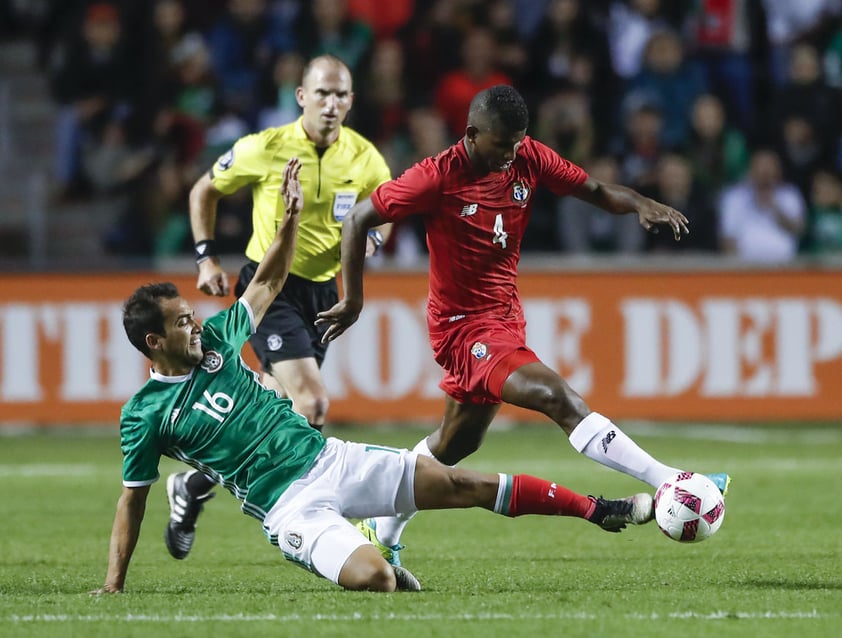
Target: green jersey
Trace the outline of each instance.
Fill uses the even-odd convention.
[[[252,310],[246,301],[240,299],[232,307],[213,316],[205,322],[202,337],[204,359],[188,375],[168,378],[151,370],[149,381],[123,406],[121,414],[121,445],[123,456],[123,485],[130,487],[149,485],[159,478],[158,465],[162,454],[184,462],[219,482],[242,502],[242,510],[262,521],[286,488],[310,468],[325,444],[324,436],[308,425],[306,419],[292,410],[291,402],[260,384],[257,374],[247,366],[240,356],[241,348],[255,328]]]

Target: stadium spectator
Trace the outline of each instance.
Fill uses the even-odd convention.
[[[657,162],[666,149],[662,142],[663,116],[656,105],[643,104],[632,109],[625,117],[625,134],[623,139],[615,145],[615,154],[621,157],[620,183],[639,190],[646,190],[654,187]]]
[[[508,517],[533,514],[580,517],[614,533],[631,524],[642,524],[654,519],[653,498],[644,492],[619,501],[583,496],[554,483],[526,475],[486,474],[450,468],[412,452],[324,438],[291,408],[291,404],[260,385],[238,355],[282,287],[291,265],[302,201],[297,159],[286,164],[281,192],[285,216],[254,277],[237,302],[202,324],[172,283],[150,284],[137,289],[124,305],[123,322],[129,341],[153,363],[149,380],[121,410],[121,446],[123,453],[123,488],[113,522],[105,583],[92,594],[122,593],[137,540],[151,484],[158,479],[160,458],[165,455],[201,469],[180,483],[186,491],[193,487],[191,477],[209,472],[241,502],[243,512],[259,520],[268,539],[282,551],[285,558],[345,588],[376,591],[419,590],[421,585],[406,568],[389,565],[373,543],[362,536],[346,518],[399,513],[410,514],[421,509],[481,507]],[[172,405],[193,406],[173,414]]]
[[[725,112],[721,99],[712,94],[705,94],[698,97],[694,103],[690,114],[691,128],[687,143],[681,150],[692,166],[694,179],[708,194],[712,200],[716,200],[724,187],[735,183],[743,177],[747,168],[749,155],[745,137],[739,130],[727,124]]]
[[[380,0],[348,0],[348,7],[349,15],[355,20],[365,23],[372,29],[375,40],[393,39],[397,36],[399,31],[405,27],[411,18],[415,9],[415,0],[391,0],[385,3]]]
[[[354,74],[362,71],[368,62],[374,42],[374,37],[370,26],[365,22],[355,19],[349,11],[347,0],[313,0],[309,5],[309,10],[303,13],[300,39],[302,52],[308,58],[329,54],[341,59]]]
[[[573,255],[583,255],[599,252],[606,253],[633,254],[642,252],[645,239],[644,235],[640,232],[638,220],[631,215],[619,216],[606,215],[602,209],[592,203],[573,197],[563,197],[556,200],[556,224],[555,228],[558,245],[563,252]],[[583,165],[592,178],[601,182],[614,183],[619,182],[619,164],[614,156],[606,155],[587,160]]]
[[[258,116],[258,130],[281,126],[294,121],[299,117],[301,110],[297,102],[296,92],[306,60],[299,54],[295,52],[286,52],[279,55],[272,66],[271,78],[267,82],[267,86],[261,109]]]
[[[802,0],[795,2],[788,0],[762,0],[766,17],[765,21],[770,48],[768,54],[769,73],[774,84],[779,86],[787,81],[792,47],[801,43],[825,39],[826,30],[836,23],[842,12],[842,4],[837,0]]]
[[[822,139],[822,135],[814,126],[813,122],[807,118],[798,116],[790,116],[782,122],[780,134],[780,141],[777,146],[785,179],[796,186],[805,200],[809,199],[813,175],[823,166],[828,165],[832,160],[832,154],[826,142]]]
[[[226,11],[216,22],[206,35],[210,51],[213,68],[224,90],[224,101],[227,109],[252,122],[256,116],[259,102],[259,81],[278,53],[295,49],[297,43],[292,22],[281,20],[275,11],[270,11],[266,0],[228,0]]]
[[[714,253],[719,251],[716,210],[712,201],[707,193],[694,178],[690,162],[678,152],[667,152],[659,159],[656,169],[656,181],[654,190],[647,194],[654,199],[681,211],[687,218],[692,231],[679,242],[674,242],[669,236],[662,234],[649,234],[645,237],[647,250],[651,253]]]
[[[485,18],[476,21],[490,30],[496,44],[496,62],[498,69],[520,85],[528,72],[530,65],[530,55],[525,42],[519,35],[517,22],[520,16],[516,12],[512,0],[493,0],[484,6]]]
[[[842,88],[842,21],[837,21],[836,28],[822,52],[822,62],[825,80],[828,85],[837,89]]]
[[[782,170],[779,156],[773,150],[760,149],[752,153],[747,179],[723,192],[719,214],[719,232],[722,250],[726,254],[733,255],[746,262],[787,263],[791,261],[796,255],[805,224],[806,206],[803,198],[795,185],[782,181]]]
[[[598,127],[598,143],[602,147],[614,134],[617,128],[619,92],[619,82],[611,64],[609,44],[606,34],[596,23],[580,0],[552,0],[548,3],[546,18],[536,32],[530,44],[530,72],[527,78],[525,95],[533,102],[539,102],[551,92],[567,85],[573,85],[587,94],[591,114]]]
[[[615,72],[620,78],[627,80],[637,75],[642,70],[645,50],[649,41],[654,34],[672,27],[666,16],[661,0],[613,0],[610,5],[606,27],[610,49],[612,64]]]
[[[125,30],[125,47],[131,58],[143,61],[136,66],[132,84],[136,87],[132,107],[135,122],[133,135],[142,141],[151,137],[156,115],[162,106],[170,102],[174,86],[178,83],[173,53],[181,41],[188,33],[187,14],[182,0],[156,0],[151,3],[122,3],[122,23],[131,27]]]
[[[786,177],[796,182],[805,197],[809,191],[811,174],[819,165],[831,162],[842,128],[838,116],[842,105],[836,91],[824,83],[819,54],[816,48],[809,44],[798,44],[791,48],[788,79],[775,91],[767,138],[779,147]]]
[[[412,87],[419,101],[431,100],[436,85],[444,74],[459,67],[460,61],[460,49],[463,43],[464,34],[471,24],[470,14],[460,2],[452,0],[433,0],[428,3],[419,3],[419,7],[401,34],[401,39],[405,44],[407,52],[406,59],[411,60],[412,64],[408,66],[408,84]]]
[[[526,136],[529,116],[525,101],[512,87],[502,85],[479,92],[471,103],[464,137],[449,149],[408,169],[400,178],[387,182],[349,212],[343,224],[342,251],[343,300],[318,316],[318,323],[327,327],[323,339],[328,342],[342,335],[358,318],[363,306],[363,263],[368,229],[414,215],[424,217],[430,252],[430,280],[427,317],[431,346],[446,374],[439,386],[446,392],[444,417],[436,432],[419,442],[414,451],[451,466],[475,451],[503,402],[545,414],[567,434],[573,447],[593,460],[656,486],[678,470],[660,463],[641,449],[610,420],[591,409],[559,374],[541,362],[526,345],[524,314],[516,284],[521,243],[535,189],[541,185],[559,196],[570,195],[589,202],[613,214],[636,214],[646,230],[664,224],[678,241],[688,231],[686,218],[679,212],[623,186],[598,181],[544,145]],[[407,520],[393,517],[361,522],[362,531],[380,543],[385,556],[396,561],[400,534]]]
[[[586,165],[594,155],[596,148],[596,127],[589,109],[588,94],[577,87],[570,86],[559,90],[539,103],[537,110],[537,119],[534,129],[534,137],[564,157],[579,165]],[[575,245],[584,250],[590,243],[580,243],[579,239],[586,239],[589,234],[584,228],[591,228],[591,215],[582,210],[584,216],[574,221],[567,212],[558,212],[559,201],[551,195],[542,190],[536,192],[530,222],[523,239],[522,251],[553,251],[559,247],[576,252]],[[607,220],[601,215],[592,223],[603,226],[593,230],[601,236],[603,230],[610,235],[615,225],[613,219]],[[559,214],[566,222],[579,225],[579,233],[563,224],[559,224]],[[570,236],[570,242],[557,243],[562,226],[564,236]],[[629,239],[634,242],[637,237],[635,233]],[[572,200],[586,207],[586,203]]]
[[[593,61],[601,81],[610,82],[613,71],[611,65],[609,44],[606,34],[591,19],[591,15],[580,0],[548,0],[545,16],[530,42],[530,64],[534,77],[534,84],[529,87],[539,89],[543,86],[553,86],[560,82],[569,81],[572,73],[573,57],[578,54],[587,54]]]
[[[451,135],[455,138],[461,135],[464,129],[464,124],[472,97],[480,90],[499,84],[508,84],[511,80],[497,68],[495,53],[496,42],[491,31],[482,27],[474,27],[466,34],[462,42],[461,53],[462,67],[443,75],[435,90],[435,104],[448,126]]]
[[[560,89],[539,103],[534,136],[564,157],[577,164],[583,164],[595,154],[595,144],[596,126],[591,116],[587,94],[575,87]]]
[[[171,59],[175,74],[168,97],[168,105],[183,116],[191,118],[207,129],[225,109],[224,90],[212,67],[209,49],[203,37],[199,33],[191,32],[182,37],[171,52]]]
[[[81,154],[83,146],[94,144],[108,122],[114,120],[125,120],[131,113],[131,79],[133,68],[124,44],[118,7],[112,3],[99,2],[90,5],[85,9],[81,31],[72,33],[54,52],[50,71],[53,96],[60,105],[57,122],[55,158],[56,164],[55,171],[59,198],[72,197],[86,192],[88,178],[82,169]]]
[[[514,12],[517,17],[516,24],[519,37],[525,42],[530,42],[533,37],[543,22],[546,14],[546,9],[550,0],[510,0]]]
[[[693,102],[706,91],[705,79],[698,65],[685,59],[682,42],[674,32],[662,31],[653,35],[646,45],[642,69],[628,81],[625,95],[623,99],[625,111],[638,104],[647,104],[655,106],[661,112],[663,120],[661,142],[672,149],[686,143],[689,131],[690,113]]]
[[[826,256],[831,255],[842,256],[842,180],[837,172],[826,169],[820,169],[814,175],[811,188],[809,236],[808,248],[812,254]]]
[[[305,209],[291,272],[281,292],[250,340],[263,371],[261,382],[289,399],[315,430],[323,428],[329,401],[320,370],[328,347],[320,340],[325,328],[314,326],[317,312],[331,307],[338,298],[336,275],[340,268],[339,247],[342,218],[359,197],[367,197],[375,187],[389,179],[391,173],[382,156],[368,140],[342,124],[353,103],[352,78],[347,66],[334,56],[320,56],[307,63],[296,96],[303,113],[294,123],[241,138],[195,184],[190,194],[190,215],[199,273],[196,287],[209,295],[228,296],[229,281],[219,262],[214,236],[218,200],[249,186],[253,198],[252,235],[246,250],[247,263],[243,266],[234,292],[239,296],[250,282],[280,222],[277,188],[284,165],[293,155],[301,159]],[[193,521],[187,521],[173,508],[167,531],[167,545],[174,557],[183,558],[189,552],[194,537]],[[371,232],[368,253],[374,253],[383,242],[386,228]],[[208,489],[214,484],[208,478]]]
[[[375,45],[367,73],[363,74],[360,84],[360,97],[357,107],[351,117],[353,124],[357,130],[373,142],[382,152],[407,126],[407,98],[408,90],[405,79],[405,61],[403,48],[398,40],[379,40]]]
[[[754,66],[754,59],[760,46],[756,24],[762,24],[763,15],[759,0],[701,0],[688,15],[686,29],[690,35],[690,55],[704,70],[707,87],[724,102],[728,120],[746,135],[752,134],[755,109],[754,98],[758,80]]]

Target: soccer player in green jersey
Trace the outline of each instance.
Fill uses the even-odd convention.
[[[234,293],[239,296],[245,290],[274,235],[279,221],[278,186],[284,165],[293,156],[300,159],[304,205],[293,262],[286,284],[249,340],[263,370],[262,382],[292,400],[295,410],[306,417],[313,428],[323,429],[329,402],[320,369],[326,355],[327,343],[322,341],[323,327],[314,325],[317,314],[338,302],[336,275],[339,270],[342,220],[349,209],[392,176],[385,160],[371,142],[343,123],[353,103],[352,78],[349,68],[335,56],[325,55],[314,58],[305,66],[296,97],[303,114],[295,122],[242,137],[195,183],[190,196],[190,215],[199,273],[196,287],[207,294],[221,296],[229,295],[229,282],[216,254],[214,238],[218,200],[247,186],[251,189],[253,205],[252,222],[253,230]],[[168,478],[168,496],[171,514],[165,534],[166,545],[173,558],[186,558],[195,538],[195,522],[214,484],[209,478],[181,472]],[[368,233],[367,254],[373,254],[388,235],[389,224]]]
[[[121,415],[122,485],[111,534],[106,583],[92,594],[123,592],[130,560],[137,543],[150,487],[159,477],[158,467],[161,455],[181,460],[229,490],[242,503],[241,510],[259,520],[269,541],[278,546],[286,558],[347,589],[386,591],[421,589],[417,579],[403,567],[390,565],[375,546],[347,519],[411,513],[421,509],[481,507],[508,516],[535,514],[581,517],[615,533],[629,524],[643,524],[653,518],[653,498],[644,492],[618,501],[581,495],[554,483],[526,475],[486,474],[451,468],[410,451],[326,438],[293,409],[290,401],[264,386],[242,360],[239,353],[284,284],[292,260],[302,199],[298,176],[300,164],[293,158],[285,168],[281,190],[285,213],[274,238],[245,291],[231,307],[200,324],[190,306],[171,283],[150,284],[137,289],[124,306],[124,326],[131,343],[153,362],[149,380],[124,406]]]

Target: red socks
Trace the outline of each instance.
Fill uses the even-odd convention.
[[[530,514],[548,515],[571,516],[586,518],[592,514],[595,507],[595,501],[586,496],[579,494],[559,485],[533,476],[520,474],[512,477],[511,497],[508,506],[508,511],[503,513],[511,517]]]

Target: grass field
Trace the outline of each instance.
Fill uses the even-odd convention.
[[[162,481],[153,486],[142,533],[123,596],[91,597],[87,593],[103,584],[112,516],[120,487],[120,456],[116,434],[46,434],[0,435],[0,636],[158,637],[163,636],[358,636],[366,638],[564,636],[676,636],[805,637],[841,635],[842,615],[842,427],[741,428],[688,426],[652,427],[629,425],[625,428],[655,456],[685,468],[707,471],[727,470],[734,478],[725,521],[717,536],[699,545],[681,545],[665,538],[652,523],[614,536],[580,520],[538,517],[502,518],[481,510],[421,513],[406,531],[404,561],[423,583],[422,593],[382,594],[347,592],[284,561],[265,540],[256,521],[241,514],[234,499],[224,492],[209,504],[201,519],[194,551],[186,561],[171,560],[161,538],[168,512]],[[484,471],[524,472],[555,480],[579,491],[617,497],[640,490],[642,484],[576,455],[560,433],[545,425],[489,433],[484,447],[464,464]],[[348,428],[330,432],[343,438],[410,447],[426,431],[414,428],[361,430]],[[181,467],[165,458],[161,475]]]

